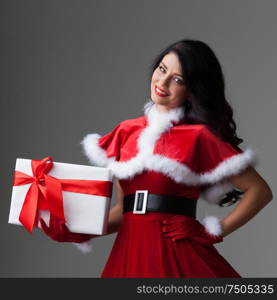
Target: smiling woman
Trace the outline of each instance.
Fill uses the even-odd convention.
[[[259,212],[273,197],[268,185],[254,169],[256,161],[253,149],[249,148],[244,151],[237,146],[243,141],[236,134],[236,125],[232,117],[233,111],[225,97],[223,73],[215,55],[208,45],[201,41],[191,40],[181,40],[169,46],[155,59],[150,72],[151,86],[151,98],[144,106],[144,114],[139,117],[122,121],[112,130],[104,136],[94,133],[88,134],[82,141],[84,152],[91,164],[109,168],[117,180],[117,204],[111,209],[109,217],[108,233],[118,232],[101,277],[242,277],[215,248],[214,244],[222,242],[225,237]],[[196,217],[197,202],[201,198],[215,204],[232,204],[239,200],[237,207],[225,218],[221,220],[215,216],[206,216],[200,224]]]
[[[179,62],[178,56],[172,52],[168,53],[170,54],[165,55],[159,65],[153,73],[151,83],[151,99],[156,103],[157,107],[160,111],[165,111],[169,109],[178,107],[183,105],[188,96],[188,92],[183,79],[181,66]]]

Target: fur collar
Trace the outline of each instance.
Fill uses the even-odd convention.
[[[159,111],[155,103],[150,99],[144,105],[144,115],[146,116],[150,126],[156,126],[160,128],[163,132],[163,126],[167,128],[171,127],[175,124],[179,123],[184,117],[184,111],[182,107],[180,107],[174,108],[164,112]]]

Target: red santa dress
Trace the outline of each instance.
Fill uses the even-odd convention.
[[[189,201],[197,201],[199,197],[211,203],[216,203],[228,192],[234,188],[228,180],[228,176],[237,174],[256,161],[256,156],[254,150],[248,147],[245,151],[234,147],[218,138],[206,125],[198,124],[187,124],[183,121],[184,113],[181,107],[175,108],[165,112],[159,111],[153,101],[148,101],[144,106],[144,114],[139,117],[122,121],[109,133],[103,136],[96,133],[88,134],[82,141],[83,149],[91,164],[97,166],[110,168],[115,176],[119,181],[125,195],[133,194],[138,190],[148,190],[149,193],[187,197]],[[107,277],[192,277],[196,278],[221,277],[242,277],[218,251],[214,246],[207,246],[190,239],[182,239],[174,242],[169,238],[165,238],[162,231],[162,221],[175,214],[170,213],[150,212],[143,214],[138,214],[128,211],[123,214],[123,218],[108,259],[101,275],[102,278]],[[216,235],[221,233],[220,220],[215,216],[207,216],[202,223],[208,231]]]

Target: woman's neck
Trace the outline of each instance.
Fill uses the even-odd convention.
[[[171,123],[173,122],[176,124],[180,122],[184,117],[184,111],[183,107],[179,107],[168,109],[162,110],[159,105],[152,101],[153,100],[149,100],[145,103],[144,108],[144,115],[148,118],[149,122],[152,122],[159,123],[159,121],[167,121]]]

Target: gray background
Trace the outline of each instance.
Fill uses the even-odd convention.
[[[10,204],[14,165],[17,157],[38,159],[50,155],[57,161],[80,164],[88,164],[79,144],[84,135],[90,132],[107,133],[122,120],[142,115],[142,107],[150,94],[150,84],[148,80],[148,72],[150,64],[159,51],[172,42],[184,38],[200,39],[209,44],[220,60],[226,79],[226,95],[234,109],[239,134],[245,141],[243,145],[253,146],[257,150],[260,161],[257,170],[269,184],[275,195],[276,171],[275,155],[276,137],[274,120],[276,116],[276,71],[277,67],[276,14],[277,6],[275,1],[171,1],[1,1],[0,13],[1,47],[1,151],[1,197],[0,222],[1,238],[0,277],[99,277],[111,249],[115,234],[94,240],[94,253],[84,256],[74,246],[52,242],[37,230],[31,235],[22,227],[7,223]],[[273,277],[277,275],[276,244],[276,204],[274,200],[244,226],[231,234],[217,248],[221,253],[243,277]],[[233,208],[212,207],[199,200],[198,218],[202,219],[205,214],[214,214],[223,217]]]

